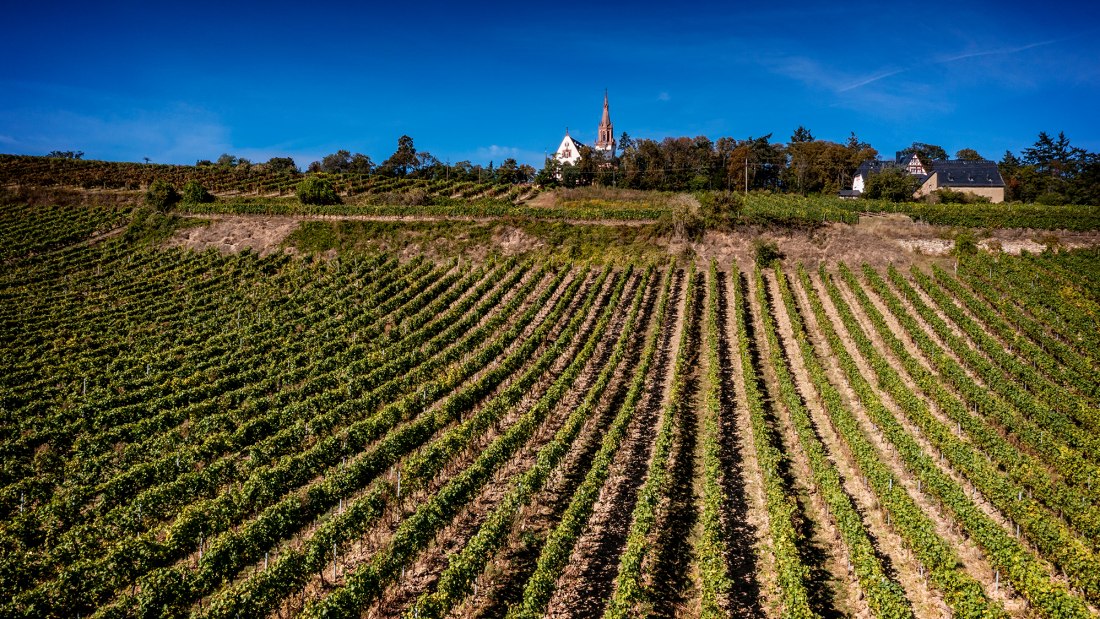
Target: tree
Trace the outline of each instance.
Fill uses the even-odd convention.
[[[302,204],[321,205],[337,204],[341,202],[330,180],[323,176],[312,176],[304,179],[296,185],[296,193],[299,200]]]
[[[150,185],[145,195],[145,204],[161,212],[167,212],[180,200],[180,196],[175,187],[166,181],[159,179],[155,179]]]
[[[298,168],[294,161],[291,157],[273,157],[266,162],[265,166],[269,172],[284,174],[294,174],[298,173]]]
[[[528,164],[521,164],[517,171],[517,178],[516,183],[531,183],[537,173],[534,167]]]
[[[55,150],[45,155],[49,158],[53,158],[77,160],[83,159],[84,151],[65,151]]]
[[[783,145],[770,143],[771,133],[759,138],[750,137],[746,140],[740,141],[730,153],[730,159],[726,172],[732,180],[731,186],[743,187],[746,182],[746,174],[748,188],[777,189],[780,183],[781,172],[786,166],[786,150]]]
[[[221,167],[232,167],[236,166],[238,161],[236,156],[231,155],[227,153],[224,153],[217,159],[216,164]]]
[[[845,146],[828,141],[816,140],[814,141],[793,143],[788,147],[789,165],[784,176],[784,185],[789,189],[796,189],[802,193],[821,192],[834,193],[849,182],[857,164],[853,165],[849,151]]]
[[[618,144],[619,151],[624,153],[629,150],[634,149],[635,144],[634,140],[630,137],[628,133],[624,131],[621,135]]]
[[[793,132],[790,142],[792,144],[811,142],[813,142],[815,139],[811,132],[803,126],[801,125]]]
[[[913,195],[920,185],[917,178],[898,168],[889,168],[876,174],[872,174],[866,181],[863,197],[874,199],[881,199],[897,202],[913,201]]]
[[[415,169],[417,165],[416,150],[414,146],[413,139],[407,135],[402,135],[398,140],[398,145],[396,150],[382,165],[383,170],[397,176],[405,176]]]
[[[979,154],[976,150],[968,148],[964,148],[957,151],[954,159],[966,161],[983,161],[985,158]]]
[[[214,202],[215,198],[197,180],[191,180],[184,185],[182,191],[182,201],[186,204],[197,204]]]
[[[437,158],[427,151],[419,151],[416,156],[416,162],[415,169],[416,175],[422,178],[441,178],[446,175],[445,165]]]
[[[519,163],[513,158],[506,158],[497,171],[497,182],[505,184],[509,184],[521,182],[519,179]]]
[[[338,150],[337,152],[324,156],[320,163],[320,171],[327,173],[342,173],[347,171],[351,164],[351,153],[347,150]]]
[[[549,157],[545,159],[544,167],[535,175],[534,182],[541,187],[553,187],[559,185],[562,172],[562,166],[560,161],[555,157]]]
[[[1064,132],[1060,132],[1057,139],[1053,139],[1044,132],[1040,132],[1037,140],[1032,147],[1023,150],[1023,160],[1026,164],[1035,166],[1037,171],[1058,178],[1071,178],[1076,175],[1086,155],[1085,151],[1079,148],[1073,147]]]
[[[911,154],[917,154],[923,163],[928,163],[938,160],[945,160],[949,157],[947,153],[941,146],[919,142],[913,142],[910,146],[900,152],[902,156],[907,156]]]

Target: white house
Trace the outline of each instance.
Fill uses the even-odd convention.
[[[554,156],[557,160],[563,164],[575,164],[581,159],[581,150],[582,144],[570,136],[567,128],[565,135]]]

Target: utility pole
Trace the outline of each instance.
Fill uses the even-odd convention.
[[[746,158],[745,161],[745,187],[744,192],[747,196],[749,182],[748,179],[748,158]]]

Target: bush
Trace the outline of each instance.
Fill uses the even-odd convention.
[[[933,192],[928,195],[928,202],[935,204],[966,204],[989,203],[992,201],[987,197],[978,195],[964,191],[956,191],[946,188],[942,188]]]
[[[707,228],[728,229],[740,218],[744,207],[744,200],[742,194],[728,191],[713,191],[699,194],[699,199],[702,206],[702,215]]]
[[[1034,200],[1038,204],[1049,206],[1058,206],[1065,205],[1068,201],[1065,195],[1052,191],[1041,194]]]
[[[299,200],[302,204],[313,205],[320,205],[339,204],[340,200],[330,180],[320,176],[313,176],[305,179],[298,183],[296,187],[296,193]]]
[[[765,241],[759,238],[754,241],[754,252],[757,265],[762,268],[766,268],[774,265],[774,263],[782,259],[784,255],[779,249],[778,244],[774,241]]]
[[[172,185],[165,181],[158,179],[151,183],[145,195],[145,203],[149,206],[161,212],[168,212],[180,199],[180,195]]]
[[[191,204],[211,203],[215,201],[214,196],[207,191],[198,181],[190,180],[184,186],[182,192],[182,199],[184,203]]]
[[[959,256],[971,256],[978,253],[978,247],[977,240],[973,234],[968,231],[958,233],[955,238],[955,245],[953,251],[954,255]]]

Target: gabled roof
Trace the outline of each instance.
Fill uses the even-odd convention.
[[[567,133],[563,139],[562,143],[559,146],[559,150],[568,143],[574,148],[579,150],[583,144],[578,141],[571,136]]]
[[[970,161],[962,160],[946,160],[936,162],[933,173],[938,175],[938,186],[943,187],[1003,187],[1005,183],[995,162],[987,160]]]
[[[878,173],[890,168],[898,168],[903,167],[899,162],[895,161],[873,160],[865,160],[858,168],[856,172],[856,176],[862,176],[866,179],[871,174]]]

